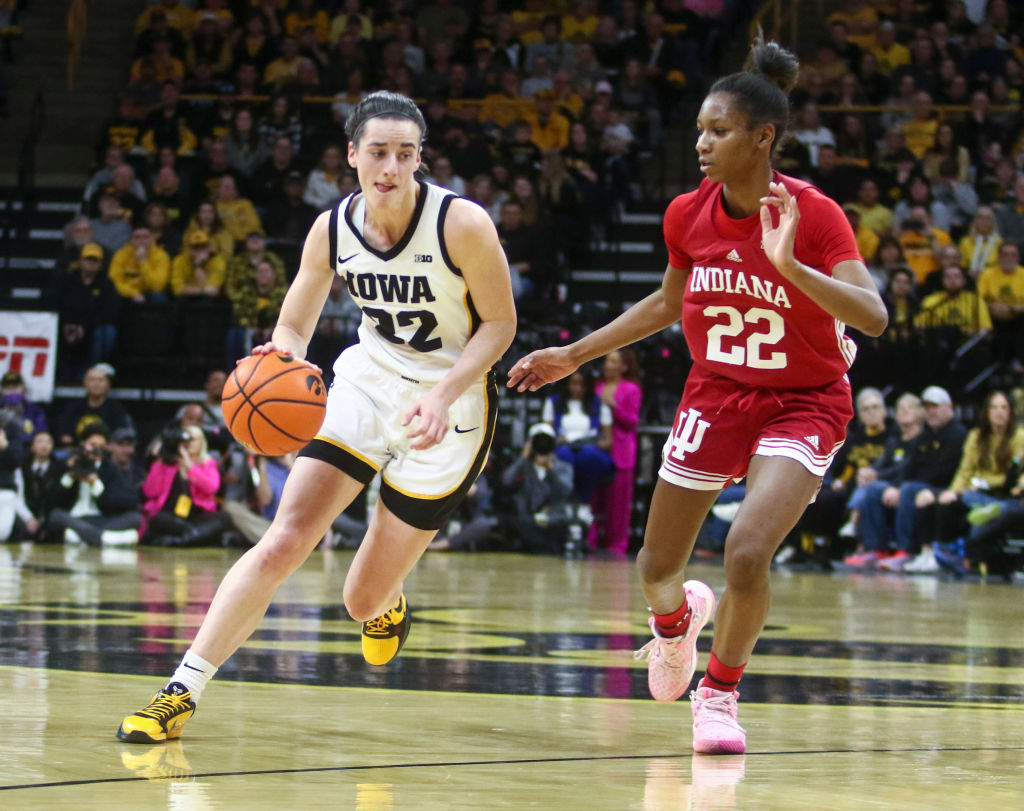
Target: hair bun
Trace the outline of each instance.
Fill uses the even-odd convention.
[[[799,60],[794,54],[773,41],[765,41],[763,31],[759,30],[743,70],[759,74],[787,94],[795,87],[799,71]]]

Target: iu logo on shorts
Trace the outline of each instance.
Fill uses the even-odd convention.
[[[677,428],[674,433],[672,443],[673,457],[679,460],[683,459],[686,453],[693,452],[699,449],[706,431],[710,424],[708,420],[700,419],[703,413],[692,408],[687,411],[685,419],[681,413],[677,420]]]

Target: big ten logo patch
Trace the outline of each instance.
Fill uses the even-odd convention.
[[[691,408],[685,414],[680,413],[677,420],[672,439],[672,456],[678,460],[682,460],[686,454],[694,452],[699,449],[710,422],[701,418],[702,413]]]
[[[415,263],[432,263],[433,259],[433,256],[428,254],[415,254],[414,259]]]
[[[13,335],[6,335],[0,334],[0,365],[5,361],[7,371],[20,372],[25,378],[36,377],[43,377],[46,373],[48,360],[53,348],[49,338],[37,336]]]

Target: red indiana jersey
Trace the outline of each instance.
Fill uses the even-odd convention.
[[[694,362],[710,372],[754,386],[784,389],[815,388],[842,378],[854,359],[856,346],[845,334],[845,325],[833,317],[781,275],[764,253],[759,213],[742,219],[729,218],[722,205],[722,185],[705,179],[695,191],[676,197],[665,212],[664,231],[671,266],[690,270],[683,299],[682,325]],[[795,259],[827,276],[841,260],[861,259],[852,229],[840,207],[816,187],[775,172],[774,182],[782,183],[797,200],[800,212],[794,251]],[[773,210],[773,220],[778,223],[778,214]]]

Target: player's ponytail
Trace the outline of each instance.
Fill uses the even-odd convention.
[[[765,41],[760,31],[752,46],[742,72],[732,74],[716,81],[708,93],[729,93],[740,111],[746,115],[749,129],[772,123],[776,132],[772,149],[779,143],[785,131],[790,114],[788,94],[795,86],[799,70],[799,61],[796,56],[773,41]]]

